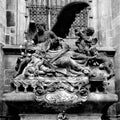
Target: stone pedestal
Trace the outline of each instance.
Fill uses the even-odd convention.
[[[34,93],[30,92],[28,93],[18,92],[20,93],[13,92],[11,93],[7,93],[3,95],[3,101],[5,101],[9,109],[9,112],[12,117],[13,115],[13,118],[20,118],[20,120],[58,120],[59,111],[61,106],[57,107],[55,103],[54,107],[56,108],[54,111],[53,107],[51,107],[47,105],[46,107],[38,102],[36,100],[35,102]],[[72,107],[65,111],[68,118],[68,120],[111,120],[117,120],[114,118],[110,118],[113,117],[109,114],[108,116],[107,112],[110,106],[118,100],[118,99],[117,95],[113,94],[94,93],[90,93],[86,102],[82,104],[78,104],[77,106]],[[64,103],[62,106],[65,106]],[[15,119],[15,120],[19,120],[19,119]]]

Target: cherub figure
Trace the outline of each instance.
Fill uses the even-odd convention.
[[[77,35],[79,38],[76,42],[76,46],[78,47],[77,51],[80,53],[85,54],[88,56],[93,56],[94,54],[94,52],[93,52],[95,49],[94,45],[96,45],[98,40],[96,39],[98,38],[93,38],[94,30],[94,29],[90,27],[85,30],[79,31],[75,30],[76,37]]]

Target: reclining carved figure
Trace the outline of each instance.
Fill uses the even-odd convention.
[[[51,31],[46,31],[44,25],[42,24],[37,31],[38,31],[33,38],[34,44],[30,46],[27,46],[27,49],[28,53],[31,52],[29,56],[23,57],[22,61],[20,64],[20,60],[17,61],[19,68],[17,68],[18,73],[17,71],[16,77],[20,75],[21,74],[27,79],[28,77],[45,76],[63,76],[67,77],[72,76],[88,76],[88,77],[92,76],[92,71],[91,67],[93,66],[97,66],[101,70],[105,70],[111,75],[107,77],[113,76],[112,75],[112,71],[109,65],[108,64],[108,58],[99,54],[96,48],[97,40],[96,38],[93,38],[94,30],[93,28],[87,28],[86,30],[82,31],[77,31],[76,34],[79,38],[76,42],[76,50],[74,50],[68,45],[64,42],[64,39],[58,37]],[[104,68],[100,67],[104,65]]]
[[[25,68],[27,64],[27,71],[31,72],[32,69],[30,70],[31,63],[35,63],[37,66],[35,59],[40,59],[38,60],[41,64],[40,60],[41,61],[40,57],[42,58],[43,64],[39,65],[38,70],[39,72],[39,70],[44,68],[44,70],[43,71],[47,73],[49,71],[51,71],[60,72],[65,75],[67,76],[67,73],[70,72],[77,75],[81,75],[82,73],[87,74],[89,73],[89,69],[83,65],[82,65],[77,61],[74,59],[73,60],[73,55],[74,57],[75,58],[75,56],[79,55],[80,58],[80,53],[76,53],[76,52],[71,50],[69,46],[65,43],[63,42],[59,39],[52,33],[54,32],[48,32],[43,29],[43,27],[40,27],[39,30],[38,34],[36,34],[37,38],[35,39],[34,37],[34,41],[35,45],[31,46],[33,47],[30,46],[31,51],[35,51],[35,53],[30,55],[32,56],[27,59],[29,60],[24,59],[24,60],[20,65],[19,70],[18,68],[18,73],[15,75],[17,76],[23,72],[23,69],[21,68]],[[81,58],[79,59],[85,59],[88,57],[85,55],[81,55]],[[66,73],[62,72],[58,69],[61,68],[65,69]],[[34,54],[38,54],[39,58],[35,58]],[[41,34],[39,33],[40,31],[41,33]],[[51,36],[52,35],[52,38]],[[54,38],[53,36],[54,35]],[[41,67],[43,68],[40,68]],[[49,70],[48,69],[49,67]]]

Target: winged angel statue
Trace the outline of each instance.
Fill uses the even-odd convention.
[[[74,43],[70,38],[69,41],[73,42],[71,47],[66,41],[66,37],[72,24],[75,19],[75,15],[85,8],[89,6],[86,2],[72,2],[65,6],[58,15],[57,20],[51,31],[46,30],[45,24],[40,24],[38,28],[34,21],[30,21],[26,38],[27,40],[25,52],[24,56],[19,57],[16,64],[16,68],[15,68],[17,72],[13,83],[16,88],[18,92],[21,85],[26,89],[24,89],[25,93],[30,85],[35,93],[36,101],[45,101],[49,103],[53,103],[57,104],[64,103],[64,104],[73,103],[71,104],[85,102],[90,91],[95,91],[93,92],[99,91],[106,92],[104,86],[104,82],[110,79],[114,76],[113,67],[111,62],[104,53],[99,53],[96,47],[97,45],[98,39],[94,37],[94,29],[91,27],[79,30],[75,29],[76,40]],[[98,86],[91,86],[91,80],[102,81]]]

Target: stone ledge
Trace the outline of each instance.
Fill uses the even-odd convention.
[[[2,47],[4,50],[9,49],[20,49],[20,45],[5,45]],[[21,49],[25,49],[24,45]]]
[[[19,102],[22,101],[20,102],[25,101],[23,102],[28,101],[35,101],[35,97],[33,92],[26,92],[28,93],[21,92],[17,93],[13,91],[14,92],[3,94],[2,102],[3,101],[9,101],[14,102],[14,101],[18,102],[17,101]],[[95,102],[117,102],[118,100],[118,96],[115,94],[110,94],[112,93],[107,94],[101,93],[90,93],[88,96],[88,100],[86,101]]]
[[[25,49],[24,45],[21,49],[20,46],[21,45],[4,45],[2,48],[6,56],[7,55],[21,55],[21,51],[24,51]]]
[[[2,101],[12,101],[10,102],[14,101],[18,102],[17,101],[19,102],[20,101],[34,101],[34,93],[32,92],[26,92],[28,93],[21,92],[17,93],[13,91],[14,92],[8,93],[3,94]]]
[[[102,51],[111,52],[115,52],[117,50],[113,47],[97,47],[98,51]]]
[[[22,120],[57,120],[58,114],[21,114],[19,115],[21,119]],[[71,120],[80,120],[78,119],[83,120],[101,120],[101,114],[91,115],[85,115],[71,114],[67,114],[68,119]]]
[[[19,115],[21,119],[22,120],[29,120],[27,119],[32,120],[56,120],[58,116],[58,114],[19,114]],[[101,120],[101,114],[95,114],[91,113],[93,114],[79,114],[81,115],[77,114],[67,114],[69,120]],[[113,120],[117,120],[116,116],[111,116],[109,117]]]
[[[88,97],[88,101],[92,101],[101,102],[117,102],[118,100],[118,96],[115,94],[107,93],[109,94],[99,93],[90,93]]]
[[[31,92],[27,93],[19,92],[21,93],[10,92],[12,93],[9,93],[3,94],[3,98],[1,100],[6,103],[6,104],[10,110],[14,110],[14,112],[12,113],[18,112],[15,114],[55,114],[59,112],[65,108],[61,106],[64,106],[64,104],[59,105],[51,104],[43,102],[37,102],[34,98],[34,93]],[[93,116],[93,114],[106,114],[106,110],[107,111],[109,106],[116,102],[117,102],[118,98],[117,95],[113,94],[95,93],[90,93],[89,97],[88,95],[88,100],[82,104],[75,104],[73,107],[73,104],[69,104],[70,107],[66,109],[65,107],[67,114],[79,114],[81,115],[87,113]],[[93,120],[95,119],[90,119]]]

